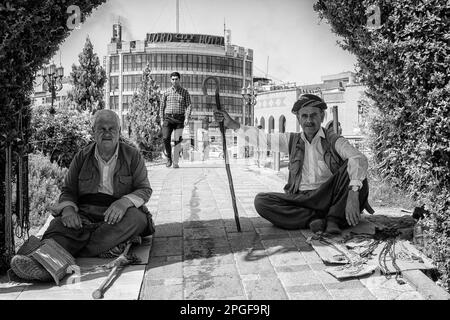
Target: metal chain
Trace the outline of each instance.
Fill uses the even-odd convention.
[[[367,257],[373,254],[373,253],[378,246],[380,242],[380,240],[374,240],[374,241],[370,243],[367,249],[366,249],[362,252],[360,254],[361,257]]]
[[[396,239],[394,237],[392,247],[390,254],[391,260],[392,260],[392,264],[394,267],[396,271],[395,272],[395,280],[400,284],[404,284],[405,282],[402,278],[401,270],[398,265],[396,259],[397,261],[395,250],[396,243]]]
[[[330,245],[347,259],[348,263],[344,265],[336,267],[337,270],[342,270],[347,269],[349,273],[353,274],[357,274],[363,269],[363,265],[367,262],[367,259],[363,258],[358,255],[352,253],[352,252],[341,247],[341,245],[334,241],[330,239],[328,239],[321,235],[316,235],[313,239],[317,240],[323,244]],[[354,268],[354,270],[350,271],[351,268]]]
[[[378,258],[378,262],[380,269],[381,273],[385,275],[387,279],[390,279],[390,275],[389,271],[387,267],[386,258],[387,253],[390,249],[391,244],[389,239],[388,239],[383,247],[380,252]]]
[[[400,284],[406,283],[402,278],[401,270],[397,263],[397,254],[395,248],[397,243],[396,238],[398,231],[396,228],[388,228],[383,230],[369,245],[364,251],[357,255],[352,256],[352,252],[343,248],[342,245],[331,239],[326,238],[322,235],[315,235],[311,238],[320,241],[320,243],[331,246],[343,256],[346,258],[348,263],[336,268],[339,270],[354,268],[356,270],[347,272],[357,274],[363,267],[364,263],[366,263],[369,257],[383,240],[386,241],[378,256],[378,262],[381,273],[384,274],[387,279],[391,279],[391,273],[388,267],[387,260],[389,256],[392,264],[395,270],[395,280]]]
[[[391,263],[395,270],[395,280],[400,284],[405,284],[405,282],[402,278],[401,270],[397,263],[397,259],[395,250],[396,242],[396,238],[387,239],[386,243],[382,249],[379,255],[379,263],[380,269],[387,279],[391,279],[391,273],[387,265],[387,257],[389,256],[391,259]]]

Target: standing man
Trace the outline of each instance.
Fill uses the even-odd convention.
[[[367,201],[369,189],[366,177],[368,166],[367,158],[349,143],[347,139],[333,132],[331,125],[321,126],[325,116],[326,103],[319,97],[311,94],[304,94],[296,101],[292,109],[302,129],[302,133],[275,133],[267,135],[256,127],[244,126],[235,121],[224,111],[216,111],[215,116],[217,121],[224,121],[224,125],[248,137],[251,145],[256,145],[258,140],[264,148],[270,135],[271,144],[267,151],[276,151],[289,153],[289,173],[288,182],[284,189],[285,193],[275,192],[260,193],[256,195],[254,202],[256,210],[261,216],[279,227],[286,229],[302,229],[308,227],[314,232],[324,231],[330,234],[337,234],[341,232],[341,228],[358,225],[360,218],[360,214]]]
[[[173,165],[174,168],[179,168],[178,163],[182,137],[183,128],[189,124],[189,119],[191,111],[191,101],[189,92],[180,86],[180,75],[177,71],[170,74],[172,86],[163,93],[161,101],[160,115],[163,138],[167,160],[166,166],[169,167]],[[172,159],[171,136],[173,131],[174,133],[174,143],[173,162]]]

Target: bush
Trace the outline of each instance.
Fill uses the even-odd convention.
[[[45,222],[50,213],[48,207],[56,204],[57,202],[62,188],[65,175],[69,169],[59,167],[56,163],[52,163],[48,158],[41,153],[37,152],[29,155],[29,187],[30,215],[29,220],[31,228],[42,226]]]
[[[52,116],[48,111],[48,107],[44,106],[33,107],[31,123],[32,131],[32,145],[35,151],[41,151],[44,155],[48,156],[51,162],[55,162],[60,166],[68,168],[72,159],[74,158],[75,154],[91,141],[91,129],[90,116],[89,112],[80,112],[70,107],[70,105],[65,103],[60,107],[56,108],[56,113]]]
[[[340,46],[356,55],[358,61],[359,75],[363,83],[368,86],[367,95],[374,102],[375,111],[370,123],[372,134],[372,149],[379,173],[393,185],[406,191],[412,198],[432,213],[425,218],[424,223],[429,227],[428,231],[432,248],[428,248],[441,274],[441,283],[448,289],[450,285],[450,110],[450,53],[448,27],[448,14],[449,4],[438,0],[423,1],[413,0],[381,0],[376,3],[381,13],[378,28],[367,27],[374,13],[367,10],[374,2],[355,0],[320,0],[314,6],[321,16],[329,20],[334,32],[344,38]]]

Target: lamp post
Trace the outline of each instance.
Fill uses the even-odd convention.
[[[115,97],[115,93],[118,88],[119,87],[114,87],[112,93],[112,107],[109,108],[115,111],[117,110],[116,100]]]
[[[243,116],[244,122],[243,120],[244,125],[247,125],[246,116],[247,112],[246,111],[247,106],[248,108],[251,119],[253,118],[252,109],[253,106],[257,104],[256,99],[257,94],[254,88],[250,83],[247,88],[243,87],[241,91],[242,96],[244,100],[244,111]],[[251,124],[251,120],[249,124],[250,126]]]
[[[242,96],[244,101],[243,124],[247,126],[247,119],[246,115],[249,114],[250,116],[250,120],[248,124],[248,125],[252,125],[253,114],[252,110],[254,106],[257,103],[256,100],[257,93],[252,84],[249,84],[247,88],[243,87],[241,91]],[[245,146],[244,149],[244,157],[248,157],[250,153],[249,148],[249,146]],[[247,107],[248,109],[248,113],[246,112]],[[256,147],[259,148],[259,146]],[[248,155],[247,153],[248,150]]]
[[[48,85],[48,90],[51,94],[51,104],[50,113],[53,114],[55,113],[54,105],[54,101],[56,98],[56,92],[61,90],[63,87],[62,83],[62,79],[64,74],[64,68],[61,66],[57,68],[55,64],[51,64],[49,67],[44,68],[42,77],[44,82]]]

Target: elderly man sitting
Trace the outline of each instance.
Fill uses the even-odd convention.
[[[63,186],[58,205],[54,209],[55,217],[42,237],[42,241],[50,239],[56,242],[57,251],[64,256],[79,256],[92,257],[111,252],[119,245],[136,236],[146,236],[154,233],[154,226],[150,214],[144,204],[149,200],[152,192],[148,178],[144,159],[137,149],[119,141],[120,131],[120,120],[116,113],[110,110],[100,110],[95,113],[92,127],[95,141],[79,151],[72,161]],[[46,269],[29,254],[14,256],[11,261],[11,269],[19,277],[28,280],[50,281],[52,277]]]
[[[217,121],[223,121],[226,127],[237,130],[238,135],[246,136],[251,145],[266,146],[269,137],[271,142],[267,150],[289,153],[289,173],[288,182],[284,189],[285,193],[259,193],[255,198],[254,202],[257,212],[263,217],[279,227],[287,229],[302,229],[308,227],[314,232],[324,231],[331,234],[341,233],[341,228],[358,224],[361,212],[368,199],[368,184],[366,179],[368,164],[366,157],[349,143],[345,138],[334,133],[329,125],[327,129],[320,126],[325,117],[324,110],[328,108],[326,104],[320,97],[310,94],[304,94],[296,101],[292,109],[302,129],[302,133],[282,133],[266,135],[263,131],[255,127],[243,126],[234,120],[224,111],[216,111],[215,116]]]

